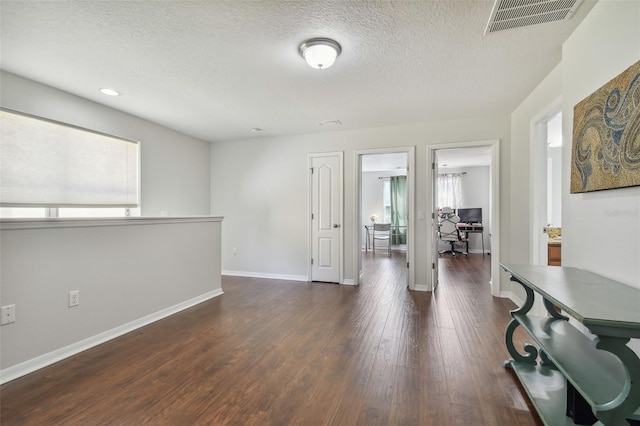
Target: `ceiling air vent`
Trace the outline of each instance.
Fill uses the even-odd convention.
[[[496,0],[487,26],[485,30],[485,34],[505,30],[551,22],[570,19],[582,2],[581,0]]]

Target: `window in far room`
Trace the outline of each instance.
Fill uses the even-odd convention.
[[[89,217],[98,218],[140,216],[139,197],[139,146],[138,142],[2,108],[0,112],[2,123],[0,130],[2,141],[0,148],[0,218],[53,218],[57,217],[72,218]]]
[[[449,207],[455,210],[462,206],[462,173],[447,173],[438,175],[438,209],[445,207]]]
[[[390,223],[391,219],[391,198],[390,179],[383,179],[383,207],[384,217],[382,223]]]

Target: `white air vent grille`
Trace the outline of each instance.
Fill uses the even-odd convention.
[[[496,0],[487,26],[484,34],[505,30],[539,24],[570,19],[578,8],[582,0]]]

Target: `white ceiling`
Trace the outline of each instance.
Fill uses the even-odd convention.
[[[482,35],[492,10],[493,1],[307,1],[285,0],[243,1],[1,1],[1,68],[8,71],[162,124],[207,141],[312,133],[452,119],[511,112],[561,59],[561,45],[593,5],[593,1],[584,2],[571,20]],[[330,37],[342,44],[343,52],[332,69],[313,70],[298,56],[298,43],[313,37]],[[115,99],[99,94],[98,89],[107,85],[123,93]],[[342,126],[322,126],[318,123],[338,119]],[[263,132],[250,132],[253,127],[263,128]]]

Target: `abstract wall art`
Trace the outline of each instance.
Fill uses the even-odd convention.
[[[574,107],[572,152],[571,163],[571,194],[640,185],[640,61],[638,61]]]

